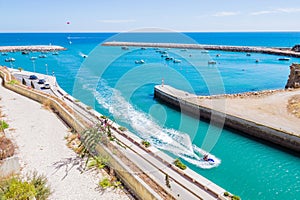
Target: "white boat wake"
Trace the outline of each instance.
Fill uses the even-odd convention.
[[[193,145],[188,134],[178,131],[174,129],[160,127],[151,116],[143,112],[136,109],[127,101],[124,98],[119,91],[109,87],[102,80],[97,88],[97,91],[93,91],[95,97],[98,103],[106,109],[113,115],[115,119],[130,125],[140,137],[150,142],[154,146],[159,149],[168,151],[190,163],[199,167],[205,169],[216,167],[221,163],[221,160],[210,154],[201,149],[195,145]],[[206,155],[207,153],[208,157],[214,160],[214,162],[208,162],[203,160],[203,155]],[[87,83],[84,87],[85,89],[89,89],[89,85]]]

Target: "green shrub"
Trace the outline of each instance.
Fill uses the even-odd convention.
[[[151,144],[149,144],[151,143],[145,140],[143,140],[142,142],[142,146],[143,144],[146,148],[150,147]]]
[[[224,196],[229,196],[229,192],[225,191],[227,192],[224,192]]]
[[[107,167],[108,159],[107,157],[103,157],[97,156],[99,157],[90,157],[88,161],[87,166],[89,168],[95,167],[99,169],[103,169],[106,165]]]
[[[117,188],[121,188],[122,189],[123,188],[122,183],[123,182],[118,181],[114,181],[112,185],[115,189]]]
[[[22,181],[21,179],[16,177],[13,177],[5,181],[1,185],[1,197],[2,195],[1,199],[11,199],[24,200],[33,199],[37,193],[35,188],[34,185],[26,181]]]
[[[127,130],[125,127],[121,126],[117,128],[121,131],[122,131],[122,132]]]
[[[187,168],[185,164],[184,164],[177,158],[174,162],[175,166],[176,166],[181,169],[184,170]]]
[[[230,198],[233,200],[240,200],[240,197],[235,195],[234,195]]]
[[[77,99],[73,100],[76,102],[80,102],[81,101]]]
[[[32,172],[34,173],[28,175],[23,179],[19,176],[12,176],[0,181],[0,199],[3,200],[9,199],[24,200],[29,200],[33,199],[40,200],[45,200],[50,196],[51,192],[50,188],[47,184],[47,179],[46,177],[42,175],[38,175],[37,172]]]
[[[46,200],[51,194],[51,190],[49,186],[47,186],[47,178],[43,175],[38,175],[37,172],[33,172],[31,176],[27,178],[31,180],[30,182],[34,187],[36,191],[36,200]]]
[[[13,85],[18,84],[18,80],[14,79],[10,81],[9,80],[8,84]]]
[[[8,128],[9,126],[5,121],[1,120],[0,123],[0,131],[4,131],[3,130]]]
[[[24,68],[18,67],[18,70],[21,72],[23,69]]]
[[[87,110],[91,110],[93,108],[91,106],[87,106],[86,108]]]
[[[99,186],[104,189],[108,187],[111,187],[111,183],[109,179],[105,177],[106,178],[104,178],[99,182]]]

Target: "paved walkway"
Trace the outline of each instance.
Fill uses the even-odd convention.
[[[64,136],[68,134],[68,128],[59,120],[55,114],[45,109],[38,103],[8,90],[0,86],[0,95],[1,99],[0,104],[9,124],[12,129],[8,132],[8,136],[12,137],[17,147],[17,154],[21,159],[21,165],[23,168],[23,173],[34,170],[37,170],[39,174],[46,175],[54,192],[50,199],[68,200],[97,199],[130,199],[122,190],[108,190],[104,192],[99,190],[97,184],[103,175],[92,171],[85,171],[82,173],[81,165],[82,163],[75,153],[66,146]]]

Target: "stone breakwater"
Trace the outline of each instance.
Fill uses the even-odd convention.
[[[62,51],[67,49],[61,46],[51,45],[31,45],[29,46],[0,46],[0,52],[9,52],[26,51],[44,52],[49,51]]]
[[[210,45],[194,44],[190,44],[168,43],[152,43],[132,42],[106,42],[101,45],[104,46],[125,46],[140,47],[169,48],[193,49],[212,50],[228,51],[237,52],[246,52],[261,53],[277,55],[293,57],[300,57],[300,52],[295,52],[294,50],[293,52],[291,48],[276,48],[258,47],[242,46],[238,46],[216,45]]]
[[[285,88],[300,88],[300,64],[292,64],[290,67],[290,74],[286,85]]]

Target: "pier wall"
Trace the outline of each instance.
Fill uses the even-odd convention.
[[[292,134],[267,126],[262,123],[255,122],[225,113],[203,106],[195,104],[179,97],[174,95],[174,93],[169,93],[160,89],[161,88],[156,86],[154,89],[154,97],[163,102],[174,107],[182,112],[186,113],[196,118],[201,119],[209,120],[210,122],[212,116],[214,117],[213,122],[216,125],[223,122],[225,127],[233,129],[254,137],[265,140],[285,148],[289,149],[298,153],[300,153],[300,138]]]

